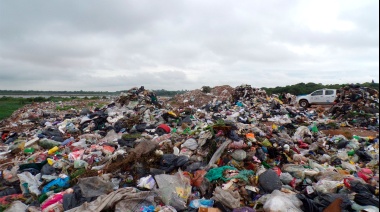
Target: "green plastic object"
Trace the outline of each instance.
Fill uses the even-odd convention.
[[[24,153],[32,154],[35,150],[35,149],[31,147],[32,148],[28,148],[24,149]]]
[[[262,143],[263,146],[267,147],[271,147],[272,145],[268,139],[265,139]]]
[[[238,171],[240,172],[236,175],[232,177],[228,178],[224,177],[223,173],[227,170],[237,170],[237,169],[231,166],[223,166],[218,168],[210,169],[209,171],[205,176],[205,178],[209,180],[211,182],[217,180],[223,180],[224,182],[228,181],[232,179],[239,179],[243,180],[247,182],[249,181],[249,176],[253,176],[254,174],[255,173],[251,170],[246,170]]]
[[[229,170],[237,170],[236,168],[229,166],[221,166],[223,167],[213,168],[215,169],[210,169],[206,175],[205,174],[205,178],[206,178],[211,182],[216,180],[221,179],[225,181],[226,181],[226,177],[225,179],[223,176],[224,171]]]
[[[312,128],[312,132],[314,133],[318,133],[318,128],[314,123],[314,126]]]
[[[264,161],[263,160],[262,164],[265,168],[269,169],[272,168],[269,164]]]
[[[183,134],[189,134],[191,131],[190,127],[187,127],[183,132]]]
[[[45,192],[45,194],[40,195],[38,198],[39,203],[43,203],[48,197],[48,196]]]
[[[355,155],[355,150],[351,150],[347,152],[348,156],[352,156]]]

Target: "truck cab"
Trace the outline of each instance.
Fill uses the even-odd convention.
[[[300,106],[306,108],[310,106],[311,105],[324,105],[333,104],[337,94],[337,90],[335,89],[319,89],[321,90],[317,90],[307,95],[305,95],[297,96],[297,104],[298,102]]]

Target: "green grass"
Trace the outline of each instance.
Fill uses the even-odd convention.
[[[74,110],[79,109],[77,107],[73,106],[61,106],[63,107],[57,106],[56,109],[58,111],[67,111],[72,109],[76,109]]]
[[[20,108],[26,104],[27,103],[23,103],[17,98],[7,98],[2,97],[4,98],[0,98],[0,120],[2,120],[9,117],[14,111]]]
[[[27,104],[30,104],[36,102],[54,102],[65,101],[69,101],[77,99],[81,99],[77,97],[64,98],[60,97],[52,97],[46,98],[42,97],[24,98],[20,98],[6,97],[4,96],[0,98],[0,120],[7,118],[12,115],[13,112]],[[70,108],[66,108],[66,106],[63,108],[57,108],[57,110],[68,110],[72,108],[72,105]],[[98,99],[96,98],[90,98],[93,99]]]

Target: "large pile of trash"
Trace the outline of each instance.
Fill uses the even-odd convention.
[[[310,211],[379,211],[379,137],[377,131],[375,136],[362,136],[326,135],[320,130],[333,126],[340,126],[341,122],[330,117],[323,109],[309,110],[286,104],[273,95],[269,96],[262,90],[243,85],[232,89],[218,87],[218,92],[207,94],[197,90],[177,97],[177,101],[189,100],[194,104],[174,106],[160,101],[154,93],[143,88],[133,88],[122,94],[116,100],[103,105],[57,112],[53,107],[42,107],[14,112],[19,115],[0,124],[0,168],[1,174],[0,211],[142,211],[146,212],[161,211],[169,212],[180,211]],[[376,122],[378,128],[378,116],[374,115]]]
[[[356,85],[350,85],[337,90],[336,104],[330,108],[329,112],[333,119],[338,120],[344,120],[346,124],[351,126],[358,127],[363,127],[379,131],[378,125],[379,109],[379,94],[377,90],[365,87],[361,87]]]
[[[198,89],[181,94],[175,96],[169,100],[169,104],[172,103],[172,105],[176,105],[184,107],[192,106],[197,108],[200,107],[204,106],[206,104],[212,104],[210,103],[229,101],[231,98],[234,91],[234,90],[231,86],[225,85],[223,86],[217,86],[211,89],[210,92],[206,92],[201,90],[202,89]]]

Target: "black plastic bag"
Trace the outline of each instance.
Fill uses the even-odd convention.
[[[50,165],[48,163],[44,165],[41,170],[41,174],[44,175],[53,175],[51,174],[55,173],[55,168]]]
[[[302,201],[303,205],[303,211],[312,212],[322,212],[324,207],[319,204],[315,202],[311,199],[307,198],[305,195],[301,194],[297,194],[296,197],[300,200]]]
[[[267,193],[271,193],[275,190],[281,190],[282,184],[282,183],[279,177],[276,172],[271,169],[269,169],[260,175],[258,180],[259,184],[263,191]]]
[[[369,162],[373,159],[372,158],[364,149],[361,148],[355,151],[355,153],[359,156],[360,160],[364,161],[365,162]]]
[[[377,198],[373,195],[369,193],[363,192],[364,193],[359,193],[355,194],[355,196],[354,200],[357,204],[365,206],[371,205],[377,207],[379,207],[379,199]]]

